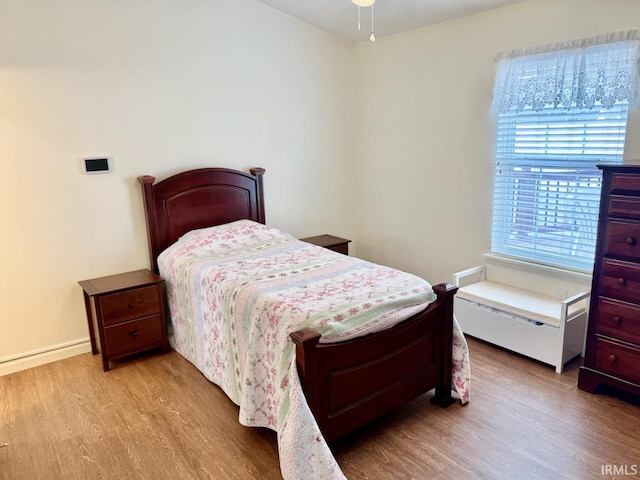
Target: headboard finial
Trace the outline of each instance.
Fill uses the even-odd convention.
[[[142,176],[138,176],[137,179],[140,184],[153,184],[155,181],[155,177],[148,175],[144,175]]]

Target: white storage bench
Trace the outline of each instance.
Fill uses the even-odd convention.
[[[587,319],[588,291],[583,291],[563,300],[547,295],[492,280],[487,278],[485,265],[454,273],[454,284],[460,287],[454,301],[454,310],[458,323],[464,333],[550,365],[555,366],[556,372],[561,373],[566,362],[579,355],[584,355],[584,342]]]

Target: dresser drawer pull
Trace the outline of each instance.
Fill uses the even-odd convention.
[[[612,354],[608,356],[608,359],[610,363],[616,363],[617,361],[617,356],[614,354]]]
[[[622,321],[622,317],[618,316],[614,316],[613,319],[612,319],[615,324],[620,324]]]
[[[135,305],[133,303],[129,303],[128,306],[128,308],[132,309],[132,307],[133,309]]]
[[[133,339],[134,337],[134,339],[138,337],[138,333],[137,330],[132,330],[134,331],[129,332],[129,334]]]
[[[636,239],[632,237],[628,237],[625,242],[629,245],[635,245],[636,243]]]
[[[618,278],[617,281],[618,285],[622,285],[621,286],[626,284],[626,280],[623,278]]]

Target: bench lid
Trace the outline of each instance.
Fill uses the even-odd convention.
[[[482,281],[458,289],[457,297],[489,307],[559,328],[561,315],[562,301],[553,297],[543,295],[489,281]],[[583,305],[575,304],[569,306],[568,313],[569,317],[582,313],[585,309]]]

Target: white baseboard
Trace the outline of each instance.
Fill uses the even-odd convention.
[[[89,338],[79,340],[26,353],[11,357],[0,359],[0,376],[6,375],[31,368],[61,360],[85,353],[91,352],[91,344]]]

